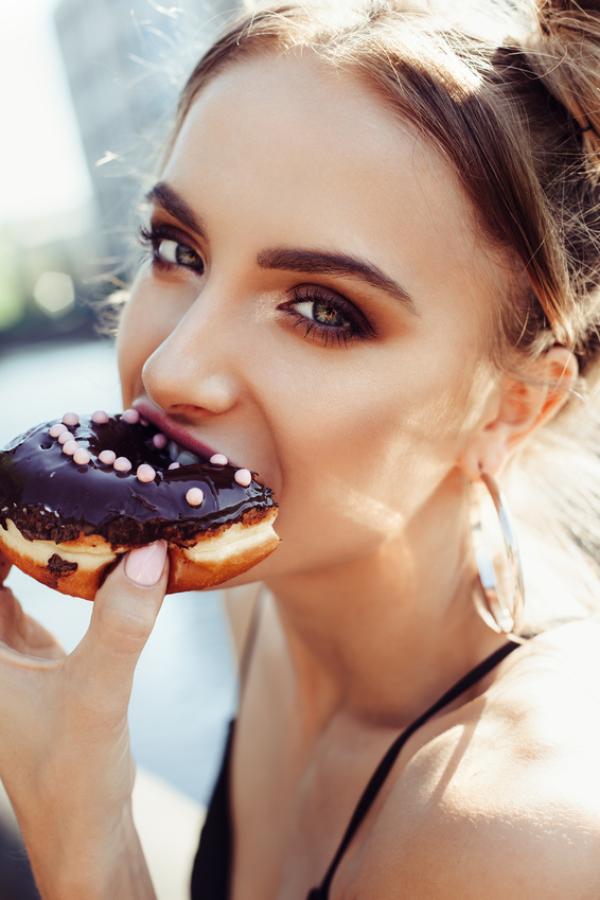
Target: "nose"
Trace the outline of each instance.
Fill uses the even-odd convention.
[[[203,294],[144,362],[141,374],[143,384],[148,397],[165,410],[193,406],[209,414],[223,413],[235,406],[241,394],[241,374],[238,369],[239,362],[244,358],[241,344],[241,329],[234,327],[235,315],[232,309],[218,311],[218,297],[210,312],[208,300]]]

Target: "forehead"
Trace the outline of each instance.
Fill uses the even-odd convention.
[[[401,119],[355,75],[331,67],[305,48],[303,53],[267,54],[233,63],[199,91],[185,119],[161,178],[176,188],[207,223],[212,242],[241,240],[253,255],[263,246],[285,242],[290,245],[326,247],[366,257],[404,285],[418,302],[443,293],[449,303],[467,304],[482,313],[497,291],[498,273],[491,250],[477,238],[471,207],[453,169],[428,139],[418,135],[412,125]]]

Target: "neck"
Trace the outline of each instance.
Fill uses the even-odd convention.
[[[349,717],[374,727],[401,728],[418,716],[469,669],[508,640],[486,626],[472,604],[477,578],[470,550],[467,497],[451,492],[439,495],[397,534],[366,556],[347,560],[335,567],[267,580],[266,587],[270,591],[285,644],[296,707],[305,733],[321,733],[335,717]]]

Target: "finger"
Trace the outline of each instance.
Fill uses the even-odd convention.
[[[38,622],[24,611],[21,604],[9,587],[0,587],[0,640],[6,645],[21,654],[28,654],[46,659],[60,659],[65,657],[65,651],[55,637]]]
[[[130,696],[134,670],[142,650],[152,630],[165,595],[168,575],[167,548],[166,542],[161,540],[129,552],[109,574],[96,594],[89,628],[82,640],[67,659],[67,667],[72,676],[71,681],[85,703],[98,705],[106,712],[122,713],[126,711]]]

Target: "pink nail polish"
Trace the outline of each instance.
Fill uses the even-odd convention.
[[[153,586],[159,581],[166,557],[167,545],[164,540],[158,540],[149,545],[134,549],[127,554],[125,565],[125,572],[128,578],[136,584],[142,586]]]

